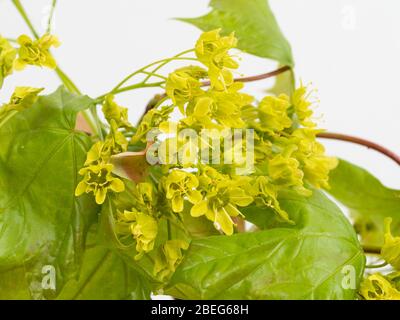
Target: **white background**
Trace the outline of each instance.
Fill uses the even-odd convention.
[[[400,108],[399,92],[400,54],[400,0],[270,0],[271,5],[282,29],[291,44],[296,64],[296,76],[305,83],[312,83],[312,87],[317,89],[320,102],[318,113],[323,115],[320,125],[328,130],[356,135],[376,141],[400,154],[399,124]],[[170,56],[193,46],[200,32],[193,27],[171,19],[175,17],[193,17],[207,13],[207,0],[58,0],[54,31],[63,43],[54,53],[61,66],[71,77],[82,91],[94,97],[108,91],[130,72],[155,60]],[[400,188],[400,168],[391,161],[373,151],[345,143],[325,143],[330,154],[337,155],[361,165],[375,174],[388,186]],[[60,85],[57,77],[49,70],[29,67],[25,72],[16,74],[9,78],[0,94],[0,101],[5,102],[16,85],[45,87],[48,94]],[[19,34],[29,32],[9,0],[0,0],[0,32],[3,36],[16,38]],[[129,107],[132,120],[136,120],[142,112],[146,103],[157,90],[146,89],[118,96],[118,102]],[[21,0],[40,33],[44,31],[50,0]],[[248,56],[243,56],[243,68],[239,71],[246,75],[261,73],[275,69],[274,63]],[[269,81],[250,86],[258,95],[272,83]]]

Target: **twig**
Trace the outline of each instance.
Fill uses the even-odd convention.
[[[388,149],[378,144],[368,140],[354,136],[337,133],[324,132],[317,135],[319,136],[317,137],[321,138],[337,140],[345,141],[361,145],[374,150],[383,154],[388,157],[394,161],[399,165],[400,165],[400,156]]]

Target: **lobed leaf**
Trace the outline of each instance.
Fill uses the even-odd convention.
[[[193,240],[184,260],[172,278],[167,292],[181,299],[354,299],[356,288],[350,289],[342,285],[346,268],[354,268],[355,283],[357,288],[363,273],[365,259],[354,231],[337,206],[319,191],[314,191],[313,196],[307,199],[292,193],[285,193],[280,199],[282,206],[296,223],[294,226],[286,225],[271,229],[252,233],[237,234],[232,236],[217,236]],[[259,207],[259,215],[270,214]]]

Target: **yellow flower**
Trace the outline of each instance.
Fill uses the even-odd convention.
[[[187,125],[199,123],[204,129],[221,129],[225,127],[232,128],[243,128],[245,124],[241,117],[241,112],[243,107],[250,104],[253,100],[251,96],[238,92],[244,85],[241,83],[234,83],[225,90],[223,91],[211,90],[209,93],[198,98],[193,105],[193,108],[188,109],[187,113],[189,117],[183,120]]]
[[[364,299],[369,300],[400,300],[400,292],[394,287],[390,281],[383,276],[378,273],[370,276],[363,281],[360,287],[360,293]]]
[[[166,193],[166,198],[171,201],[172,210],[177,213],[182,212],[184,208],[184,200],[187,199],[190,203],[195,204],[201,201],[202,197],[200,192],[196,189],[199,184],[197,177],[193,174],[180,170],[174,170],[164,179],[163,183]]]
[[[291,157],[283,156],[282,154],[278,154],[268,162],[268,174],[271,179],[272,183],[280,187],[303,186],[303,177],[304,175],[302,171],[299,167],[299,163],[297,159]]]
[[[20,46],[18,50],[18,57],[14,63],[14,68],[17,70],[22,70],[28,65],[33,65],[42,67],[47,67],[53,69],[55,69],[57,65],[55,60],[49,51],[51,46],[58,47],[60,44],[58,40],[55,36],[49,34],[45,34],[40,38],[36,40],[32,40],[28,35],[22,35],[16,40]]]
[[[4,105],[0,109],[0,121],[6,117],[11,111],[21,111],[31,107],[38,99],[38,94],[43,90],[42,88],[22,87],[16,87],[16,88],[10,99],[9,103]]]
[[[11,45],[8,41],[8,40],[0,36],[0,88],[1,88],[3,84],[4,78],[13,73],[13,64],[16,57],[16,51]]]
[[[232,58],[229,54],[229,50],[237,46],[237,40],[232,32],[229,36],[220,36],[220,29],[215,30],[203,33],[198,40],[195,47],[195,52],[198,60],[209,68],[208,72],[211,83],[212,86],[221,89],[232,83],[232,75],[230,71],[226,70],[226,68],[230,69],[234,69],[238,68],[238,63],[232,59]]]
[[[258,108],[259,112],[259,116],[260,122],[259,126],[262,131],[273,133],[275,132],[279,132],[287,128],[290,128],[292,124],[292,121],[288,115],[288,109],[290,106],[289,98],[283,94],[278,97],[268,96],[263,99],[260,103]]]
[[[97,204],[103,204],[106,198],[107,192],[112,191],[117,193],[125,191],[124,183],[120,180],[112,175],[113,165],[104,163],[100,163],[98,164],[83,168],[78,173],[83,176],[83,180],[79,183],[75,191],[75,195],[79,196],[85,193],[93,193]]]
[[[205,92],[200,88],[201,84],[199,80],[206,77],[207,73],[204,69],[194,66],[188,66],[174,71],[173,73],[169,74],[168,78],[166,82],[166,92],[168,96],[172,101],[176,105],[180,108],[181,112],[184,113],[184,105],[192,100],[196,97],[203,94]]]
[[[124,224],[132,235],[136,241],[136,248],[137,254],[135,257],[136,260],[140,259],[144,254],[153,250],[155,241],[158,231],[158,225],[156,219],[149,215],[138,211],[135,208],[130,211],[126,210],[118,215],[118,222]]]
[[[114,95],[110,94],[105,97],[105,99],[102,108],[103,113],[107,121],[111,124],[112,120],[115,122],[118,128],[128,128],[132,127],[128,120],[128,109],[124,107],[118,105],[114,100]]]
[[[167,120],[174,109],[174,108],[170,106],[166,106],[159,109],[152,109],[148,111],[141,121],[134,136],[131,139],[131,144],[134,144],[138,142],[147,142],[146,137],[147,133],[151,130],[158,127],[161,123]]]
[[[189,242],[182,240],[168,240],[161,248],[160,252],[156,257],[154,267],[154,273],[159,279],[163,280],[171,275],[175,271],[177,266],[179,265],[183,258],[182,250],[187,250],[189,246]]]
[[[243,181],[239,179],[235,181],[229,179],[229,177],[218,173],[212,168],[208,167],[201,178],[202,188],[206,194],[204,199],[194,205],[190,212],[193,217],[199,217],[205,215],[210,220],[214,222],[217,228],[222,230],[226,235],[232,235],[234,223],[231,217],[243,216],[237,207],[243,207],[247,206],[253,202],[253,197],[247,194],[241,187],[243,185]]]
[[[277,189],[269,180],[267,176],[257,176],[252,182],[252,189],[250,185],[248,190],[253,190],[252,195],[255,199],[256,204],[260,206],[266,206],[272,208],[284,222],[292,223],[287,212],[281,209],[277,196],[278,196]]]
[[[400,270],[400,237],[393,237],[391,232],[391,228],[392,218],[389,217],[384,220],[385,229],[384,240],[384,244],[381,251],[381,255],[384,260],[389,263],[398,270]]]
[[[291,140],[293,142],[297,145],[298,149],[294,151],[293,156],[300,160],[303,166],[304,178],[314,186],[317,188],[329,188],[329,174],[338,164],[337,158],[325,156],[325,147],[316,140],[316,135],[321,131],[310,128],[299,128],[292,133]]]
[[[116,124],[114,120],[111,120],[111,125],[110,132],[106,137],[105,141],[99,141],[94,144],[88,152],[86,160],[84,165],[86,166],[100,162],[108,162],[111,156],[126,151],[128,146],[128,143],[124,135],[118,129]]]
[[[295,90],[292,95],[291,100],[296,115],[301,125],[308,127],[314,127],[315,125],[310,119],[311,115],[312,117],[313,111],[309,107],[313,104],[307,100],[308,98],[307,88],[303,86],[301,86]]]

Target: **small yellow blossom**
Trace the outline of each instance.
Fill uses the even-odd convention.
[[[36,40],[32,40],[29,36],[25,35],[20,36],[17,41],[20,46],[18,50],[18,57],[14,63],[14,68],[17,70],[23,70],[27,65],[31,65],[50,68],[55,69],[57,65],[55,60],[48,50],[53,46],[57,47],[61,44],[56,37],[49,34],[45,34],[40,38]]]
[[[163,183],[166,191],[166,198],[171,201],[171,206],[173,211],[177,213],[182,212],[184,208],[184,201],[187,197],[190,203],[195,204],[201,201],[201,196],[200,192],[196,189],[199,184],[197,177],[193,174],[180,170],[173,170],[166,178]]]
[[[114,96],[110,94],[105,97],[105,99],[102,108],[103,113],[107,121],[111,124],[112,119],[116,124],[118,128],[128,128],[132,127],[128,120],[128,109],[124,107],[118,105],[114,100]]]
[[[13,70],[13,64],[16,57],[16,51],[9,42],[8,40],[0,36],[0,88],[1,88],[3,84],[4,78],[12,74]]]
[[[232,83],[233,78],[231,72],[226,69],[234,69],[238,68],[238,64],[229,54],[229,50],[237,46],[237,40],[232,32],[229,36],[220,36],[220,29],[202,33],[195,46],[195,52],[198,60],[209,68],[208,72],[211,83],[211,85],[221,89]]]
[[[184,105],[192,100],[196,97],[200,95],[204,94],[204,92],[201,88],[201,84],[199,79],[204,78],[207,74],[205,70],[199,67],[193,66],[189,66],[176,70],[168,76],[166,83],[166,92],[168,96],[172,101],[176,105],[180,108],[181,112],[184,113]]]
[[[283,94],[278,97],[268,96],[263,99],[260,103],[258,108],[259,110],[260,125],[259,126],[262,131],[273,133],[277,131],[281,131],[292,126],[292,121],[288,114],[288,109],[290,106],[289,98]]]
[[[154,267],[154,274],[161,280],[168,278],[175,271],[177,266],[179,265],[183,258],[182,250],[187,250],[189,247],[189,242],[182,240],[168,240],[161,248],[160,252],[156,257]]]
[[[383,276],[378,273],[370,276],[363,281],[360,287],[360,293],[363,298],[367,300],[400,300],[400,292],[394,287],[390,281]]]
[[[123,213],[119,213],[118,218],[118,223],[125,225],[136,241],[136,248],[137,254],[135,257],[136,260],[140,259],[143,255],[145,253],[152,251],[154,247],[154,245],[158,230],[158,225],[156,219],[149,215],[138,211],[135,208],[130,211],[125,210]]]
[[[38,99],[38,94],[43,90],[42,88],[22,87],[17,87],[12,95],[8,104],[4,104],[0,109],[0,121],[6,117],[11,111],[21,111],[31,107]]]
[[[79,196],[85,193],[93,193],[97,204],[103,204],[106,198],[107,192],[112,191],[117,193],[125,191],[124,183],[120,180],[112,175],[113,165],[104,163],[99,163],[99,164],[86,167],[82,168],[78,173],[83,176],[82,180],[78,185],[75,192],[75,196]]]

